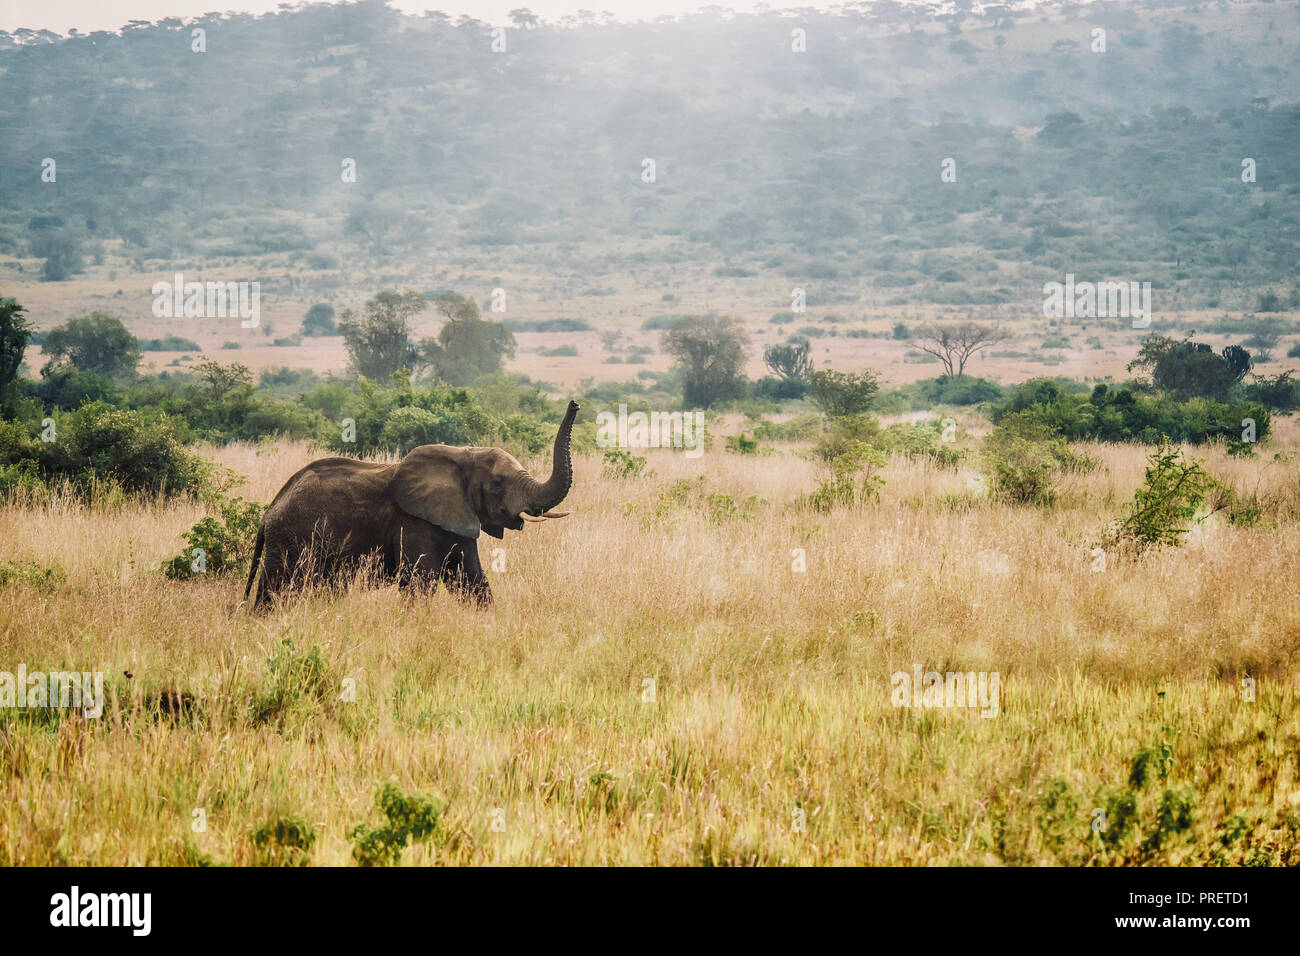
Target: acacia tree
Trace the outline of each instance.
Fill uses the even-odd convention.
[[[689,407],[707,408],[743,394],[745,386],[744,368],[750,340],[745,328],[734,318],[713,315],[705,316],[683,316],[661,338],[661,348],[677,360],[677,368],[682,377],[684,403]]]
[[[969,321],[955,324],[925,326],[918,330],[912,343],[915,348],[940,359],[949,378],[964,375],[964,367],[977,352],[1010,338],[1010,334],[996,325],[987,325]]]

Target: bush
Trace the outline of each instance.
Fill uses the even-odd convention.
[[[324,303],[319,303],[310,307],[305,316],[300,328],[300,336],[332,336],[337,334],[337,329],[335,321],[335,310],[331,305]]]
[[[1255,375],[1254,381],[1245,386],[1244,393],[1247,398],[1260,404],[1272,411],[1288,412],[1300,409],[1300,382],[1293,380],[1294,370],[1287,370],[1272,377]]]
[[[306,821],[299,817],[281,818],[250,831],[249,838],[254,848],[255,866],[306,866],[310,859],[312,848],[317,838],[314,828]]]
[[[647,457],[633,455],[629,452],[618,449],[609,449],[604,452],[603,461],[603,472],[605,477],[617,479],[638,478],[647,475],[646,468],[648,461]]]
[[[200,345],[190,339],[174,335],[169,335],[165,337],[146,340],[142,340],[141,345],[142,351],[202,351]]]
[[[305,651],[298,651],[290,638],[284,638],[267,661],[268,668],[253,698],[249,719],[256,725],[271,724],[281,727],[294,712],[307,720],[314,719],[334,705],[338,684],[331,675],[329,666],[320,647],[315,644]]]
[[[354,845],[352,855],[361,866],[396,865],[407,845],[426,841],[435,834],[443,809],[430,798],[418,794],[406,796],[395,783],[388,783],[376,794],[376,802],[388,821],[383,825],[372,828],[364,824],[355,825],[347,834]]]
[[[1244,417],[1255,420],[1257,438],[1262,441],[1269,433],[1271,423],[1267,409],[1257,401],[1235,400],[1224,402],[1198,396],[1182,402],[1165,393],[1146,394],[1127,388],[1114,388],[1099,383],[1089,395],[1070,391],[1068,383],[1041,378],[1024,383],[1013,390],[1006,402],[992,411],[993,422],[1000,423],[1007,415],[1018,415],[1035,421],[1069,440],[1088,439],[1113,442],[1137,442],[1157,446],[1164,435],[1174,441],[1198,444],[1228,436],[1239,437]]]
[[[848,507],[869,502],[879,502],[879,489],[885,483],[876,472],[887,463],[882,453],[863,442],[853,442],[831,460],[832,477],[822,481],[814,491],[797,499],[796,506],[821,513],[828,513],[839,507]]]
[[[864,413],[870,408],[879,389],[878,377],[873,371],[867,370],[857,373],[851,373],[828,370],[814,370],[808,374],[810,399],[829,417],[835,418]]]
[[[593,331],[592,327],[586,320],[576,319],[560,318],[547,320],[527,321],[511,320],[503,323],[511,332],[532,333],[552,333]]]
[[[329,446],[339,454],[363,455],[381,451],[408,450],[421,444],[485,445],[495,443],[504,428],[504,424],[487,413],[474,395],[465,389],[442,385],[432,385],[425,388],[415,388],[406,376],[398,374],[387,387],[368,381],[360,382],[360,395],[349,395],[342,410],[356,422],[356,442],[344,442],[340,429],[330,435]],[[415,409],[398,415],[401,409]]]
[[[187,543],[186,549],[163,567],[166,577],[179,580],[191,579],[195,574],[208,574],[219,575],[231,573],[244,574],[248,572],[259,526],[266,507],[259,503],[221,497],[217,503],[218,516],[207,515],[182,535]]]
[[[1185,459],[1181,450],[1166,442],[1149,457],[1143,485],[1137,489],[1124,517],[1103,535],[1103,547],[1140,553],[1155,547],[1180,544],[1194,522],[1200,520],[1195,517],[1212,491],[1221,488],[1219,482],[1206,472],[1198,461]]]
[[[951,443],[945,443],[942,439],[942,423],[938,418],[922,422],[912,423],[896,423],[887,427],[872,441],[873,446],[888,454],[896,454],[911,460],[928,459],[940,468],[956,468],[962,460],[962,452]]]
[[[758,423],[753,429],[754,438],[767,441],[796,442],[806,440],[816,434],[822,428],[822,418],[814,414],[803,414],[782,423],[778,423],[764,420]]]
[[[759,454],[761,446],[759,440],[747,436],[743,433],[727,437],[725,444],[726,451],[739,454],[751,455]]]
[[[856,414],[831,420],[816,441],[809,455],[815,459],[830,464],[847,455],[851,456],[857,453],[860,446],[869,446],[874,443],[880,432],[879,422],[868,414]]]
[[[1096,468],[1096,460],[1074,453],[1062,438],[1051,429],[1029,417],[1009,416],[984,440],[983,463],[991,479],[993,497],[1008,503],[1050,507],[1056,503],[1058,494],[1057,483],[1062,474],[1086,472]]]
[[[114,483],[130,493],[195,494],[203,488],[208,471],[200,458],[184,449],[165,415],[146,416],[138,411],[114,408],[101,402],[92,402],[75,411],[58,416],[56,420],[57,441],[41,444],[42,469],[50,476],[67,478],[83,490],[98,482]]]
[[[32,561],[0,564],[0,588],[12,586],[24,586],[44,591],[53,590],[66,584],[67,574],[61,565],[47,567]]]

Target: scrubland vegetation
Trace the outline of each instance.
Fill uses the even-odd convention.
[[[1290,360],[1300,356],[1294,4],[1105,4],[935,11],[884,2],[804,15],[810,54],[791,59],[789,16],[704,13],[672,23],[539,22],[521,9],[493,66],[488,24],[359,3],[132,25],[120,33],[0,35],[0,340],[0,865],[853,864],[1285,866],[1300,863],[1300,392]],[[496,603],[485,609],[360,574],[250,611],[242,595],[262,511],[290,475],[325,454],[392,460],[425,443],[501,446],[541,473],[569,399],[580,401],[569,517],[479,542]],[[150,289],[180,271],[189,279],[261,282],[262,321],[158,316]],[[1157,293],[1147,326],[1123,316],[1047,316],[1043,285],[1070,277],[1151,281]],[[15,669],[103,673],[105,712],[7,704],[4,680]],[[700,411],[703,450],[606,446],[596,416]],[[896,694],[897,675],[998,675],[992,707],[948,706]]]

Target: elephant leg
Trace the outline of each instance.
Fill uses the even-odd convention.
[[[442,562],[441,578],[446,586],[460,597],[473,600],[482,605],[492,604],[492,594],[479,560],[477,544],[473,539],[458,538]]]
[[[267,549],[263,557],[261,573],[258,580],[254,604],[254,609],[266,609],[285,583],[285,569],[283,557],[278,551]]]
[[[442,563],[441,555],[437,552],[433,542],[419,535],[404,532],[395,549],[396,555],[394,573],[399,586],[403,588],[432,589],[438,580]]]

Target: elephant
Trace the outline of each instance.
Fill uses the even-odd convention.
[[[552,510],[567,496],[572,486],[571,433],[579,403],[571,401],[554,440],[552,473],[545,483],[535,480],[514,456],[497,447],[417,446],[396,463],[377,463],[342,457],[321,458],[305,466],[287,481],[266,509],[259,528],[244,597],[249,598],[261,559],[263,565],[253,608],[263,608],[284,588],[307,579],[324,580],[371,557],[385,576],[402,584],[432,587],[440,580],[449,590],[480,605],[490,604],[493,597],[479,559],[477,540],[481,531],[501,539],[506,529],[522,531],[525,521],[541,521],[569,514]]]

